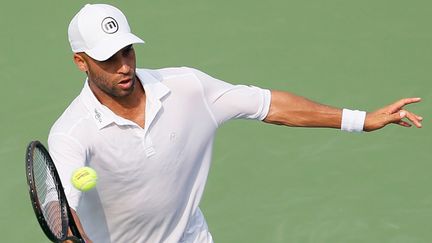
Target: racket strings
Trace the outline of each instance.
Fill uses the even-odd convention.
[[[61,204],[59,200],[60,196],[56,187],[57,187],[48,164],[48,159],[45,154],[36,147],[33,154],[33,165],[35,184],[36,191],[39,199],[39,203],[41,206],[42,212],[48,225],[52,232],[56,237],[61,238],[64,236],[63,227],[63,223],[64,213]]]

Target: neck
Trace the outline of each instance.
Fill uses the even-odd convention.
[[[114,97],[110,96],[103,92],[97,89],[90,87],[98,100],[104,105],[117,115],[124,118],[132,121],[139,125],[139,126],[144,127],[144,117],[145,111],[146,97],[145,92],[140,80],[136,76],[136,79],[132,93],[124,97]],[[91,82],[88,83],[91,84]]]

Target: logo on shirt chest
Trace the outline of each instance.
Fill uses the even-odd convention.
[[[100,112],[96,109],[94,111],[95,115],[96,116],[94,116],[96,120],[100,123],[102,123],[102,116]]]
[[[176,140],[176,136],[177,136],[175,132],[171,132],[173,133],[170,133],[170,137],[169,137],[171,142],[174,142]]]

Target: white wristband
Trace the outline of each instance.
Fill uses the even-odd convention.
[[[343,109],[342,114],[341,130],[351,132],[362,132],[363,130],[365,120],[366,116],[366,112],[362,111],[356,110]]]

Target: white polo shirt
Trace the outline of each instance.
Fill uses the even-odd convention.
[[[251,86],[233,85],[213,78],[197,70],[189,68],[168,68],[157,70],[137,69],[137,75],[141,81],[145,90],[146,98],[145,125],[144,129],[133,122],[118,116],[98,101],[86,82],[80,94],[70,105],[52,127],[48,141],[50,151],[59,172],[70,206],[76,210],[87,234],[95,243],[186,242],[209,243],[213,241],[204,218],[198,207],[206,182],[211,160],[212,146],[216,130],[223,122],[235,118],[241,118],[263,120],[267,115],[270,104],[270,91]],[[96,188],[87,192],[80,192],[71,185],[70,178],[73,171],[82,166],[90,166],[98,172],[99,179]]]

